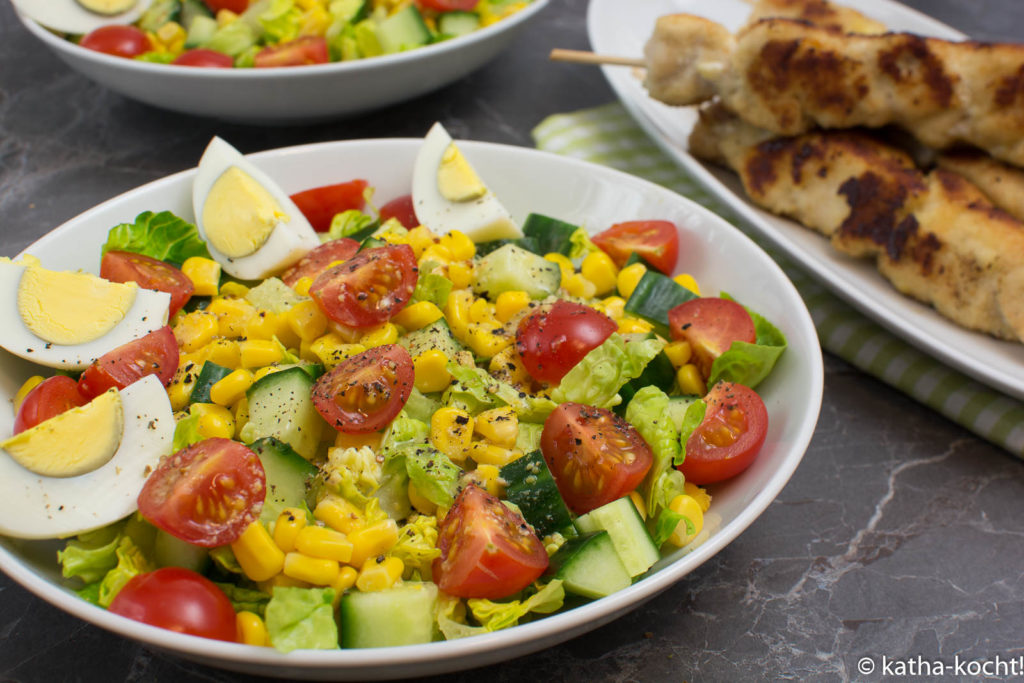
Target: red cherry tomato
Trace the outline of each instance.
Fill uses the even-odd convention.
[[[669,311],[668,316],[673,339],[689,341],[695,362],[705,379],[709,377],[713,361],[730,348],[733,341],[756,342],[756,330],[751,316],[740,304],[728,299],[701,297],[684,302]]]
[[[123,389],[143,377],[154,373],[165,386],[169,385],[179,364],[179,356],[177,343],[170,326],[165,326],[155,331],[121,346],[103,355],[89,366],[82,374],[78,383],[79,389],[83,395],[91,399],[111,388]]]
[[[189,300],[194,290],[193,282],[181,271],[168,263],[140,254],[121,251],[109,251],[102,256],[100,276],[116,283],[135,282],[142,288],[166,292],[171,295],[168,316],[172,316]]]
[[[686,455],[683,463],[677,467],[685,476],[687,480],[699,485],[715,483],[736,476],[752,464],[765,440],[768,426],[768,416],[766,407],[757,393],[746,386],[722,381],[716,384],[704,398],[707,405],[704,419],[686,442]]]
[[[222,9],[226,9],[237,14],[241,13],[250,5],[250,0],[203,0],[209,9],[215,14]]]
[[[338,431],[349,433],[362,433],[376,431],[387,425],[402,409],[409,397],[414,383],[414,369],[412,360],[406,348],[393,344],[376,347],[346,359],[318,379],[312,391],[313,404],[322,417]]]
[[[247,525],[259,516],[266,493],[265,473],[258,455],[240,443],[222,438],[210,438],[183,449],[163,460],[155,471],[146,481],[138,497],[138,511],[155,525],[178,538],[203,547],[214,547],[230,543],[237,539]]]
[[[619,267],[623,266],[632,253],[636,253],[653,266],[665,274],[671,274],[675,268],[679,249],[679,234],[676,225],[670,221],[656,220],[633,221],[616,224],[593,237],[593,242],[610,256]]]
[[[237,641],[236,616],[230,600],[213,582],[193,571],[178,567],[166,567],[132,577],[117,594],[109,607],[109,611],[134,620],[176,632],[225,641]]]
[[[175,65],[214,68],[234,68],[234,61],[232,57],[226,54],[213,50],[202,48],[197,48],[184,51],[170,63]]]
[[[260,68],[309,65],[329,62],[329,54],[326,39],[321,36],[304,36],[289,42],[274,46],[264,48],[254,56],[254,66]]]
[[[121,25],[111,25],[98,28],[87,34],[80,40],[79,45],[88,49],[119,57],[132,58],[153,50],[152,43],[146,34],[135,26]]]
[[[380,220],[382,223],[392,218],[397,219],[402,225],[408,229],[412,229],[419,226],[420,222],[416,216],[411,195],[404,195],[390,201],[380,208]]]
[[[346,261],[357,253],[360,245],[354,240],[347,238],[341,238],[323,243],[313,249],[297,262],[286,270],[281,277],[284,283],[293,288],[301,278],[306,277],[314,280],[330,266],[334,261]]]
[[[432,562],[433,578],[441,590],[451,595],[466,598],[500,599],[520,591],[539,577],[548,566],[548,556],[541,542],[522,517],[505,506],[498,498],[472,484],[462,491],[438,528],[437,546],[442,554]]]
[[[352,181],[314,188],[291,195],[292,199],[317,232],[328,232],[334,215],[349,210],[361,210],[365,205],[364,191],[368,185],[366,180],[357,179]]]
[[[565,502],[576,514],[584,514],[628,494],[640,484],[653,462],[653,455],[649,447],[634,427],[617,415],[607,410],[575,403],[563,403],[546,420],[541,437],[541,450]]]
[[[586,305],[560,300],[529,315],[520,322],[516,333],[517,349],[529,374],[538,381],[549,383],[557,383],[590,351],[603,343],[617,328],[617,324],[607,316]]]
[[[340,265],[332,267],[320,274],[310,287],[309,293],[329,319],[350,327],[361,328],[374,326],[385,322],[402,310],[413,294],[418,278],[416,257],[410,246],[403,244],[366,249]]]
[[[75,407],[83,406],[90,400],[80,392],[78,384],[70,377],[63,375],[56,375],[46,379],[31,390],[25,397],[19,407],[13,426],[13,433],[17,434]]]
[[[434,10],[442,12],[451,11],[470,11],[478,4],[478,0],[416,0],[416,4],[421,8]]]

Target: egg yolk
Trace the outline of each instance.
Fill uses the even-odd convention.
[[[438,169],[437,177],[438,191],[445,199],[455,202],[461,202],[470,201],[481,197],[487,192],[487,188],[454,143],[450,143],[445,151]]]
[[[232,166],[217,178],[208,193],[202,209],[202,222],[206,237],[216,250],[228,258],[240,258],[254,253],[266,242],[277,225],[290,219],[269,191],[242,169]]]
[[[125,316],[134,302],[138,288],[134,282],[125,284],[110,282],[89,273],[52,271],[29,263],[20,279],[17,295],[17,304],[22,321],[34,335],[47,342],[62,345],[82,344],[98,339],[112,330]]]

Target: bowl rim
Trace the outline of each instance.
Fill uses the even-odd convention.
[[[0,569],[30,592],[63,611],[130,640],[222,668],[253,672],[256,666],[266,667],[264,676],[287,669],[294,672],[330,671],[335,675],[369,675],[384,668],[397,670],[417,664],[436,672],[468,669],[546,648],[614,620],[668,588],[712,558],[755,522],[783,489],[802,460],[815,431],[823,397],[824,371],[820,346],[811,316],[792,282],[777,263],[741,230],[695,201],[645,179],[612,168],[533,148],[486,142],[458,140],[465,152],[481,148],[500,154],[537,158],[583,170],[586,175],[602,176],[688,204],[691,209],[750,246],[791,301],[798,302],[790,335],[797,333],[810,344],[809,354],[800,361],[807,366],[810,382],[804,389],[807,400],[789,447],[765,486],[755,493],[735,518],[718,528],[705,542],[617,593],[532,622],[494,632],[460,639],[382,648],[317,650],[300,650],[285,654],[268,648],[212,640],[168,631],[118,616],[75,596],[70,590],[44,579],[5,547],[0,546]],[[75,216],[29,244],[18,257],[75,229],[75,224],[87,222],[93,214],[136,193],[175,183],[197,172],[194,167],[149,182],[119,194]],[[364,146],[399,147],[422,144],[422,138],[372,138],[311,143],[262,151],[244,155],[255,162],[280,156],[314,154],[321,149]],[[468,660],[466,666],[447,666],[446,661]]]
[[[382,69],[403,65],[418,59],[430,59],[474,45],[511,30],[528,21],[547,6],[551,0],[532,0],[522,10],[491,25],[452,39],[396,53],[355,60],[275,68],[201,68],[181,65],[152,63],[110,55],[85,48],[60,36],[14,8],[14,12],[25,28],[56,52],[68,59],[83,60],[98,66],[122,68],[140,75],[155,76],[159,74],[178,76],[189,74],[200,80],[212,81],[237,79],[246,80],[282,80],[299,76],[330,76]]]

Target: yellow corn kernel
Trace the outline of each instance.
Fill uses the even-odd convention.
[[[609,255],[602,251],[589,253],[581,262],[581,275],[594,284],[596,290],[594,295],[601,296],[615,289],[619,270]]]
[[[269,340],[249,339],[239,343],[240,357],[240,363],[243,368],[257,368],[281,362],[284,356],[280,345]]]
[[[617,321],[624,317],[624,308],[626,301],[622,298],[618,296],[610,296],[601,301],[599,308],[602,312],[613,320]]]
[[[188,406],[200,369],[192,360],[181,362],[167,389],[173,412],[177,412]]]
[[[374,432],[356,433],[337,432],[335,436],[334,447],[343,448],[357,448],[368,447],[375,451],[379,451],[383,438],[383,432],[378,431]]]
[[[699,502],[689,495],[679,494],[669,504],[669,509],[687,518],[695,528],[692,534],[687,534],[687,528],[685,520],[680,522],[672,533],[668,540],[678,547],[682,547],[691,542],[694,538],[703,529],[703,511]]]
[[[352,532],[348,537],[353,546],[352,556],[348,563],[355,567],[361,567],[368,559],[384,553],[394,546],[398,539],[398,527],[396,522],[390,518],[365,526]]]
[[[494,465],[486,464],[479,464],[474,471],[475,477],[488,493],[497,497],[502,497],[505,485],[504,481],[500,475],[500,468]]]
[[[418,226],[408,231],[407,237],[408,243],[412,248],[418,260],[425,250],[436,243],[438,239],[434,233],[424,226]]]
[[[564,279],[561,286],[571,296],[581,298],[590,298],[596,295],[597,289],[595,284],[578,273],[574,274]]]
[[[239,282],[233,281],[228,281],[223,284],[220,289],[220,295],[224,297],[243,298],[249,291],[249,287]]]
[[[299,302],[286,311],[283,315],[292,331],[302,340],[311,341],[323,335],[327,331],[328,320],[315,302],[311,300]]]
[[[431,324],[442,318],[444,314],[433,302],[427,301],[420,301],[402,309],[398,314],[393,317],[393,321],[404,328],[408,331],[418,330]]]
[[[298,279],[292,288],[299,296],[308,296],[310,287],[313,283],[313,278],[306,276]]]
[[[690,360],[692,356],[692,349],[688,341],[675,341],[668,344],[663,348],[666,355],[672,363],[677,369],[687,364]]]
[[[304,555],[312,557],[334,560],[340,563],[348,562],[352,555],[353,544],[347,539],[345,534],[325,526],[306,526],[299,531],[295,539],[295,549]]]
[[[492,357],[488,366],[490,374],[498,379],[513,385],[528,384],[531,379],[517,352],[515,345],[511,345]]]
[[[452,281],[454,288],[459,289],[469,287],[472,282],[473,276],[473,267],[471,262],[465,261],[457,261],[447,265],[446,269],[448,278]]]
[[[623,297],[628,299],[631,295],[647,270],[644,264],[638,262],[625,267],[619,273],[617,277],[617,287],[619,294]]]
[[[496,299],[494,314],[498,321],[504,324],[508,322],[512,319],[529,305],[531,299],[527,292],[520,290],[510,290],[500,293]]]
[[[618,332],[622,334],[639,333],[646,333],[652,330],[653,326],[648,322],[644,320],[627,316],[618,320]]]
[[[693,498],[700,504],[701,509],[705,512],[709,509],[711,502],[711,497],[705,489],[691,482],[687,481],[684,485],[684,493]]]
[[[497,325],[497,320],[494,314],[494,306],[486,299],[481,297],[474,300],[470,306],[469,311],[469,317],[470,323],[485,323],[493,325]]]
[[[424,250],[418,260],[419,263],[424,264],[428,262],[432,262],[442,264],[447,264],[454,260],[450,251],[445,247],[438,243],[430,246]]]
[[[647,508],[646,503],[642,495],[638,491],[634,490],[628,495],[642,518],[646,520],[647,516]]]
[[[308,588],[313,587],[307,582],[289,577],[282,573],[278,573],[271,579],[257,583],[258,588],[265,593],[272,594],[275,587],[295,587]]]
[[[301,338],[292,329],[285,314],[276,314],[270,311],[259,310],[247,323],[245,329],[245,335],[247,339],[254,339],[271,340],[275,338],[287,348],[293,348],[298,346]]]
[[[479,358],[491,358],[512,344],[513,340],[511,336],[500,335],[494,333],[496,323],[470,323],[465,341],[470,348]]]
[[[307,517],[305,512],[298,508],[286,508],[279,515],[274,525],[273,538],[276,545],[285,553],[295,551],[295,542],[299,533],[307,524]]]
[[[254,581],[265,581],[282,571],[285,557],[284,553],[276,544],[265,527],[257,519],[248,525],[236,541],[231,543],[231,548],[240,566],[247,577]]]
[[[313,512],[314,517],[318,520],[323,522],[333,529],[344,534],[349,534],[365,526],[365,520],[361,511],[353,504],[344,498],[329,496],[318,503]]]
[[[413,359],[414,367],[414,382],[416,389],[424,393],[429,393],[441,391],[448,387],[453,377],[447,369],[448,358],[443,352],[437,349],[431,349],[424,352]]]
[[[421,494],[415,485],[410,481],[407,487],[407,492],[410,502],[415,510],[425,515],[432,515],[436,513],[437,505]]]
[[[256,313],[255,307],[243,298],[226,298],[221,297],[213,300],[204,311],[216,315],[219,323],[219,335],[229,338],[236,338],[245,336],[245,329],[248,322]],[[229,285],[235,284],[228,282],[222,288],[222,296]]]
[[[218,294],[221,274],[221,265],[214,260],[201,257],[189,257],[182,265],[182,271],[189,279],[193,285],[195,295],[208,296],[214,296]]]
[[[367,592],[384,590],[393,586],[403,574],[404,564],[400,558],[394,557],[375,557],[367,560],[360,569],[355,585],[361,592]]]
[[[256,646],[267,646],[270,644],[267,630],[264,621],[255,613],[248,611],[241,611],[236,614],[236,638],[239,643]]]
[[[167,51],[173,54],[179,54],[183,50],[186,37],[186,30],[178,23],[170,20],[158,28],[156,32],[156,36],[160,43],[165,47]]]
[[[472,295],[469,291],[463,290],[453,290],[449,295],[444,309],[445,317],[451,330],[455,336],[461,340],[468,333],[469,319],[469,309],[473,299]]]
[[[472,240],[463,232],[457,230],[453,230],[440,237],[439,244],[450,252],[454,260],[462,261],[472,259],[476,253],[476,246]]]
[[[36,375],[38,376],[33,376],[24,382],[18,390],[14,398],[13,403],[14,412],[17,413],[21,405],[28,393],[42,382],[44,381],[44,377]]]
[[[244,369],[237,369],[218,381],[210,387],[210,398],[212,402],[221,406],[232,406],[244,396],[254,380],[251,371]]]
[[[695,279],[691,274],[683,273],[673,278],[674,281],[695,294],[700,295],[699,287]]]
[[[380,239],[390,244],[398,245],[401,244],[408,244],[408,239],[407,234],[400,234],[389,229],[378,236]]]
[[[237,369],[240,364],[240,350],[236,341],[221,338],[217,338],[205,346],[199,351],[205,359],[227,368]]]
[[[336,560],[312,557],[294,551],[285,554],[282,572],[288,577],[317,586],[328,586],[337,581],[340,573],[340,565]]]
[[[254,383],[257,382],[267,375],[283,370],[282,366],[275,365],[271,365],[260,368],[253,373],[253,379]]]
[[[190,408],[190,413],[199,415],[197,430],[200,436],[204,438],[233,438],[235,431],[234,417],[229,409],[223,406],[210,403],[194,403]]]
[[[484,411],[476,416],[474,424],[474,431],[488,441],[496,445],[511,448],[515,445],[518,434],[518,415],[511,406],[505,406]]]
[[[393,323],[387,322],[368,331],[360,338],[359,342],[365,349],[396,343],[398,338],[398,329]]]
[[[691,363],[687,363],[678,369],[676,377],[680,392],[687,395],[692,395],[703,396],[706,392],[706,388],[704,380],[697,366]]]
[[[174,335],[180,348],[187,352],[195,352],[211,342],[220,332],[219,318],[213,313],[205,311],[196,311],[179,315],[173,329]]]
[[[471,441],[474,428],[474,419],[465,411],[451,407],[444,407],[434,412],[431,418],[430,439],[432,445],[455,461],[460,462],[465,459],[465,452]]]
[[[234,406],[233,410],[233,414],[235,422],[235,433],[233,438],[240,441],[241,433],[243,428],[249,420],[249,411],[247,398],[243,396]]]
[[[561,280],[564,287],[564,282],[575,273],[575,267],[571,260],[561,253],[554,252],[543,255],[545,259],[558,265],[561,272]]]
[[[502,467],[522,456],[522,452],[516,449],[506,448],[482,441],[472,442],[466,451],[466,455],[479,465],[493,465],[498,467]]]
[[[334,589],[336,594],[334,604],[336,608],[344,592],[354,586],[358,577],[358,570],[353,567],[345,565],[340,567],[339,575],[335,581],[329,586]]]
[[[310,352],[328,369],[333,368],[347,358],[367,350],[362,345],[347,343],[335,332],[329,332],[310,343]]]
[[[222,27],[233,22],[238,18],[238,14],[228,9],[221,9],[216,14],[216,19],[218,27]]]

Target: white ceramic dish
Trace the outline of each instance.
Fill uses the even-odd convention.
[[[1001,341],[957,326],[928,307],[898,293],[877,271],[871,262],[851,259],[833,250],[826,239],[796,223],[765,212],[747,200],[737,177],[727,170],[700,162],[688,153],[687,139],[696,120],[695,108],[670,107],[649,98],[635,69],[603,66],[607,78],[628,111],[658,145],[682,167],[746,219],[748,223],[828,287],[871,318],[920,349],[982,382],[1024,400],[1024,344]],[[593,50],[601,54],[639,57],[659,15],[681,12],[703,15],[735,30],[745,23],[751,6],[739,0],[721,0],[711,3],[694,0],[645,0],[627,5],[616,0],[591,0],[588,12],[588,33]],[[955,40],[964,38],[963,34],[935,20],[890,0],[848,0],[838,3],[850,5],[894,29]]]
[[[365,679],[419,676],[479,666],[539,650],[598,627],[655,596],[713,556],[753,522],[781,490],[800,461],[814,431],[822,396],[823,374],[821,352],[810,317],[797,292],[775,263],[741,232],[697,204],[651,183],[602,167],[527,149],[479,143],[462,143],[465,154],[518,221],[532,210],[582,224],[595,231],[624,219],[667,218],[681,226],[684,249],[680,267],[692,273],[708,292],[724,289],[774,322],[788,338],[789,346],[772,375],[760,388],[770,416],[769,432],[761,454],[752,467],[734,480],[714,488],[713,513],[721,520],[706,542],[688,553],[681,550],[659,562],[651,572],[626,590],[576,609],[504,631],[462,640],[386,649],[296,652],[284,655],[275,651],[186,636],[133,622],[86,603],[61,585],[54,555],[57,543],[26,543],[0,537],[0,568],[35,594],[74,615],[116,633],[206,664],[257,674],[320,679]],[[289,192],[358,177],[370,180],[382,201],[408,192],[419,140],[369,140],[301,146],[253,155],[251,159]],[[47,267],[98,269],[100,249],[109,228],[146,210],[170,210],[190,219],[192,215],[190,188],[194,170],[148,184],[104,203],[65,224],[28,247]],[[6,402],[33,370],[28,363],[0,350],[0,396]],[[0,410],[0,433],[11,433],[11,410]]]
[[[125,96],[164,109],[247,124],[276,125],[301,123],[341,118],[410,99],[452,83],[485,64],[513,42],[523,29],[542,12],[549,0],[536,0],[515,15],[468,35],[405,52],[368,59],[309,66],[265,69],[210,69],[154,64],[110,56],[80,47],[56,35],[21,14],[17,14],[23,25],[70,67],[107,88]]]

